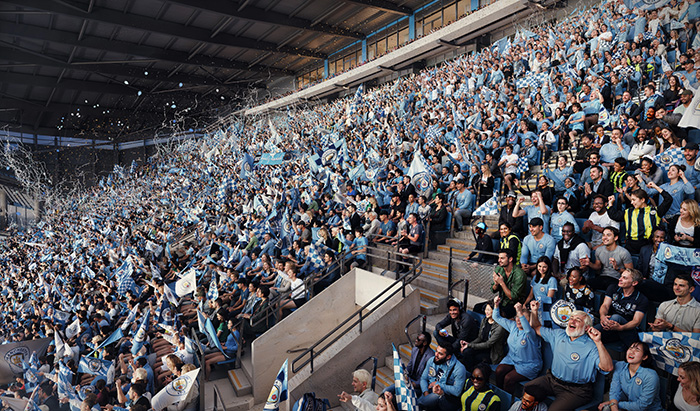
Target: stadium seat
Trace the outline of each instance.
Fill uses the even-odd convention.
[[[498,387],[494,385],[490,385],[496,395],[500,398],[501,402],[500,411],[508,411],[513,402],[513,396],[509,393]]]

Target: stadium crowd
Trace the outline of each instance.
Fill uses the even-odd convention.
[[[571,410],[591,400],[598,373],[612,374],[608,398],[599,409],[656,410],[661,408],[659,376],[649,365],[650,352],[637,330],[700,333],[699,277],[656,257],[662,243],[690,249],[700,246],[700,181],[698,119],[690,128],[682,123],[700,83],[700,2],[673,0],[656,9],[631,9],[621,0],[575,10],[565,21],[524,30],[487,48],[367,91],[362,87],[349,98],[247,123],[241,121],[196,141],[187,141],[127,170],[117,166],[107,181],[47,212],[37,227],[17,232],[2,244],[4,275],[0,278],[1,338],[4,343],[50,338],[47,354],[23,363],[23,374],[0,398],[31,398],[30,404],[53,411],[61,408],[146,410],[171,381],[202,366],[206,371],[235,359],[241,349],[353,267],[366,267],[368,246],[387,243],[403,254],[416,254],[445,231],[466,229],[475,215],[500,214],[495,248],[484,223],[477,224],[477,251],[497,251],[470,255],[474,261],[496,261],[492,289],[497,298],[477,309],[485,315],[480,324],[457,302],[451,301],[447,318],[436,327],[437,351],[408,368],[423,409],[496,410],[501,403],[488,384],[493,371],[497,386],[512,394],[529,379],[514,410],[543,409],[545,396],[554,395],[551,410]],[[700,364],[690,361],[677,369],[678,387],[670,390],[668,408],[700,410]],[[575,307],[564,329],[553,323],[545,308],[560,297]],[[552,346],[551,369],[543,369],[540,345]],[[196,407],[196,399],[189,397],[167,406],[181,410]],[[377,409],[395,407],[393,394],[381,395]],[[613,361],[608,347],[617,340],[623,361]],[[415,351],[424,355],[431,336],[424,334]],[[650,307],[659,305],[654,318],[645,318]],[[102,368],[85,365],[93,359],[101,360]],[[199,348],[204,352],[204,364],[197,364]],[[556,152],[555,168],[548,160]],[[534,176],[535,188],[525,183]]]

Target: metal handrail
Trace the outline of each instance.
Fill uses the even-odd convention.
[[[214,396],[213,407],[214,405],[213,411],[225,411],[226,409],[220,393],[218,387],[214,384],[213,383],[214,392]],[[217,408],[217,402],[220,402],[222,406],[221,408]]]
[[[376,382],[377,366],[378,360],[376,357],[370,356],[361,363],[354,369],[357,370],[363,367],[368,361],[372,360],[373,362],[372,376],[371,385],[371,391],[375,391]]]
[[[293,360],[292,365],[292,372],[297,374],[305,365],[310,364],[310,372],[313,372],[313,365],[314,357],[320,355],[334,343],[344,336],[357,325],[361,334],[363,324],[362,322],[365,317],[371,314],[384,304],[400,291],[405,298],[406,294],[406,286],[409,284],[422,273],[422,259],[415,256],[402,254],[401,257],[410,258],[412,261],[410,270],[402,275],[389,286],[363,306],[357,310],[333,329]],[[347,329],[341,333],[335,335],[338,331],[348,324]],[[401,287],[391,292],[390,291],[401,282]],[[405,260],[400,262],[396,259],[397,264],[406,264]],[[373,249],[371,247],[368,250],[368,256]],[[383,258],[383,256],[377,255],[373,258]],[[379,298],[383,298],[377,305]],[[375,304],[376,305],[370,309],[370,307]],[[309,357],[304,360],[307,355]]]
[[[427,316],[422,314],[420,314],[410,321],[409,321],[405,327],[404,332],[407,338],[409,344],[410,346],[413,342],[410,337],[408,330],[411,325],[416,321],[420,319],[422,319],[422,327],[421,331],[424,332],[426,329]]]

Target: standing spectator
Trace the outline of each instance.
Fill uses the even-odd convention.
[[[474,230],[476,234],[476,246],[475,251],[465,258],[465,261],[472,261],[486,263],[492,263],[495,259],[493,256],[481,253],[477,253],[476,251],[483,251],[493,253],[493,244],[490,236],[486,233],[487,227],[484,222],[478,222]]]
[[[540,346],[540,340],[524,314],[522,304],[518,303],[514,306],[516,313],[514,320],[509,320],[502,317],[499,310],[500,298],[496,297],[494,301],[496,307],[493,314],[495,321],[503,327],[508,333],[507,343],[509,352],[496,369],[496,385],[509,393],[513,394],[519,382],[534,379],[542,369],[542,356]]]
[[[551,329],[541,326],[538,318],[539,302],[531,301],[532,326],[541,337],[552,346],[553,356],[552,367],[545,376],[540,377],[526,384],[526,386],[539,386],[545,391],[546,395],[554,395],[556,400],[549,406],[549,411],[570,411],[590,401],[593,395],[593,384],[597,377],[598,371],[607,374],[614,369],[613,361],[602,342],[600,332],[592,327],[592,319],[588,314],[582,311],[575,311],[571,313],[569,320],[565,329]]]

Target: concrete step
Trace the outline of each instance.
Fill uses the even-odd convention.
[[[434,305],[439,307],[445,305],[447,301],[447,295],[438,292],[434,292],[424,288],[421,288],[420,291],[422,300],[430,303]]]
[[[249,381],[248,377],[242,368],[237,369],[233,369],[228,372],[228,378],[237,396],[242,396],[247,395],[252,393],[252,386]]]
[[[216,405],[217,411],[247,411],[253,408],[254,404],[254,398],[251,394],[237,396],[231,384],[224,378],[204,383],[206,403],[204,411],[213,411]],[[220,397],[215,401],[215,395],[214,386]]]
[[[394,384],[394,376],[393,367],[385,366],[377,369],[375,391],[379,393],[383,391],[387,386]]]
[[[421,314],[426,315],[432,315],[437,314],[441,311],[438,305],[431,303],[425,300],[421,299],[420,306]]]

